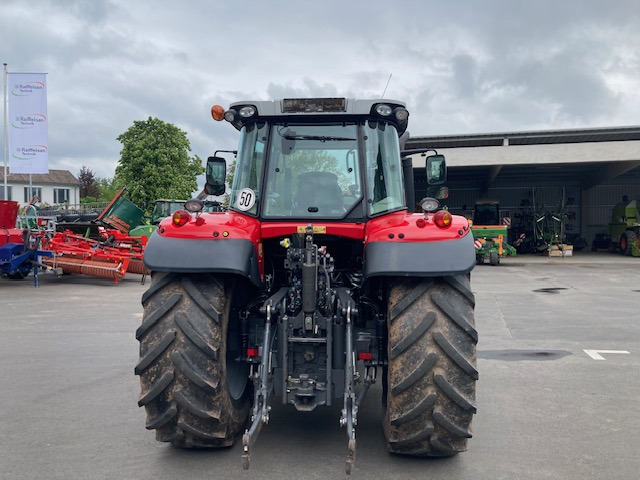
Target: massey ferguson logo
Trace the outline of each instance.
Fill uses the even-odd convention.
[[[39,82],[33,81],[35,82],[18,83],[14,84],[13,88],[11,93],[16,96],[24,96],[31,95],[36,92],[44,91],[45,86],[43,82]]]

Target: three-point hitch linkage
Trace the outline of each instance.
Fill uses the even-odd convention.
[[[348,449],[345,472],[350,473],[355,461],[356,447],[355,427],[357,423],[358,407],[369,387],[376,380],[376,366],[367,366],[364,384],[360,394],[356,397],[355,384],[358,379],[354,347],[354,320],[358,315],[358,309],[349,289],[344,287],[332,288],[330,281],[334,261],[324,248],[313,243],[313,227],[309,224],[302,235],[280,242],[287,251],[285,267],[289,272],[289,284],[281,288],[264,302],[260,311],[264,318],[258,356],[260,361],[252,366],[251,375],[254,386],[254,400],[250,427],[243,436],[243,468],[249,469],[251,451],[262,426],[268,423],[271,408],[269,404],[273,393],[282,397],[282,403],[294,405],[298,411],[310,411],[319,405],[331,405],[332,398],[342,396],[344,401],[339,424],[347,429]]]

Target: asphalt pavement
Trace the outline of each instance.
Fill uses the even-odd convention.
[[[387,454],[381,427],[380,385],[373,386],[361,409],[357,428],[358,448],[353,479],[637,479],[640,475],[640,413],[640,258],[576,252],[575,257],[557,258],[523,256],[504,259],[500,266],[479,265],[472,273],[472,287],[476,297],[476,323],[479,331],[477,405],[468,451],[449,459],[417,459]],[[78,275],[57,279],[50,275],[40,275],[40,287],[34,289],[30,277],[22,281],[0,280],[0,479],[326,479],[343,478],[347,438],[339,424],[340,406],[320,408],[308,415],[277,403],[255,446],[250,472],[242,471],[240,445],[217,451],[181,450],[155,441],[153,432],[144,429],[145,411],[137,406],[139,383],[132,371],[139,357],[134,333],[142,318],[140,299],[146,288],[137,275],[128,275],[120,284]]]

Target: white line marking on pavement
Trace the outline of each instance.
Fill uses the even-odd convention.
[[[630,352],[625,350],[626,351],[620,350],[590,350],[584,349],[583,351],[588,355],[594,360],[606,360],[601,354],[630,354]]]

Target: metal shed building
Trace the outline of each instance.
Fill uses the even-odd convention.
[[[565,214],[566,232],[569,238],[582,235],[590,245],[596,233],[606,233],[612,207],[626,195],[629,199],[640,198],[640,126],[630,127],[481,134],[474,135],[426,136],[409,138],[406,149],[433,148],[447,157],[449,197],[445,202],[453,213],[463,213],[473,209],[475,201],[483,198],[500,201],[502,214],[511,218],[513,227],[533,209],[556,212],[562,210]],[[416,183],[416,198],[426,196],[425,163],[424,156],[415,155],[413,161]]]

